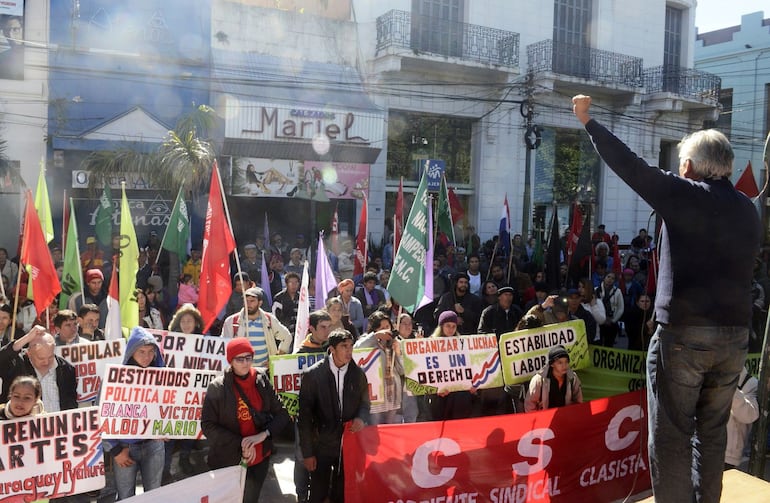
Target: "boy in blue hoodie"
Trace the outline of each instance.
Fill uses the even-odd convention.
[[[113,458],[115,477],[118,494],[118,500],[126,499],[135,495],[136,479],[137,472],[141,470],[144,492],[160,487],[165,456],[164,441],[157,439],[111,439],[104,441],[105,449],[109,451]],[[165,367],[164,357],[155,337],[143,328],[138,326],[133,328],[127,342],[123,361],[123,365],[138,366],[143,368],[152,367]]]

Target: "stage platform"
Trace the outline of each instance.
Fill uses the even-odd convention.
[[[723,488],[721,500],[722,503],[767,503],[770,499],[770,483],[758,478],[753,477],[743,472],[734,469],[724,472],[723,480]],[[636,500],[635,501],[646,503],[654,503],[654,498],[650,495],[648,498]]]

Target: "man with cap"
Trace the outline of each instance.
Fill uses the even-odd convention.
[[[353,347],[353,337],[348,331],[338,329],[331,333],[328,340],[329,355],[315,364],[303,375],[300,390],[298,424],[300,444],[305,467],[311,473],[309,502],[322,503],[328,496],[330,501],[344,502],[344,482],[342,466],[342,436],[345,428],[354,433],[360,431],[369,420],[370,403],[367,378],[363,370],[357,366],[352,357]]]
[[[108,312],[107,299],[107,293],[103,287],[104,283],[104,277],[101,269],[88,269],[84,276],[86,287],[83,293],[78,292],[71,296],[67,308],[78,314],[83,304],[94,304],[98,306],[100,314],[99,329],[104,329]]]
[[[525,400],[525,411],[530,412],[569,405],[583,402],[582,386],[579,378],[575,372],[570,369],[570,360],[569,355],[564,346],[559,345],[549,348],[547,363],[541,371],[534,375],[530,382]]]
[[[273,446],[272,439],[275,434],[281,433],[290,422],[290,417],[270,383],[266,370],[252,366],[254,351],[248,339],[236,337],[228,342],[226,348],[226,359],[230,366],[224,373],[209,384],[202,408],[201,419],[201,429],[209,441],[208,467],[213,470],[240,464],[242,457],[247,463],[243,501],[256,502],[268,473]]]
[[[434,311],[434,317],[437,321],[440,314],[445,311],[454,311],[458,317],[458,332],[463,335],[476,333],[482,309],[481,300],[478,296],[474,295],[469,292],[469,279],[467,274],[463,273],[456,273],[454,276],[454,288],[450,291],[441,296]]]
[[[287,273],[294,272],[300,275],[304,274],[303,273],[304,265],[303,253],[300,248],[292,248],[290,252],[290,257],[289,262],[285,265],[284,269]]]
[[[514,303],[515,290],[509,286],[505,286],[497,290],[498,303],[485,308],[481,314],[477,332],[482,334],[493,333],[497,336],[498,340],[502,334],[513,331],[518,322],[522,318],[523,313],[520,307]]]
[[[267,368],[269,356],[291,353],[293,339],[287,328],[275,317],[261,309],[263,294],[262,288],[252,287],[243,292],[246,298],[246,304],[245,308],[225,319],[222,330],[222,337],[229,339],[236,337],[246,337],[254,350],[253,365]]]
[[[243,253],[241,260],[241,269],[244,273],[248,274],[250,278],[260,278],[261,274],[261,259],[258,253],[256,244],[253,243],[249,243],[244,246]]]
[[[93,236],[86,237],[86,250],[83,251],[80,256],[81,267],[84,272],[86,272],[90,269],[101,269],[104,264],[104,256],[103,251],[98,248],[97,239]]]
[[[511,286],[505,286],[497,290],[498,304],[487,306],[482,313],[478,327],[477,332],[483,334],[495,333],[498,340],[502,334],[513,331],[523,315],[521,308],[513,302],[515,291]],[[507,414],[513,412],[512,403],[502,387],[493,388],[480,390],[480,402],[482,415]]]

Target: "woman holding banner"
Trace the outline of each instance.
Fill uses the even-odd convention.
[[[432,419],[436,421],[440,420],[461,419],[471,417],[473,406],[474,397],[476,393],[476,388],[471,387],[469,391],[457,391],[451,392],[439,390],[437,394],[430,396]],[[439,325],[434,331],[431,337],[452,337],[457,335],[457,323],[458,319],[457,314],[453,311],[444,311],[439,315],[438,320]]]
[[[260,492],[268,472],[272,450],[272,436],[280,432],[288,425],[290,418],[274,390],[265,371],[252,366],[254,351],[248,338],[237,337],[230,340],[226,347],[226,357],[230,367],[208,386],[202,409],[201,427],[209,442],[208,464],[211,470],[236,465],[242,462],[247,465],[243,501],[252,502],[258,501]]]

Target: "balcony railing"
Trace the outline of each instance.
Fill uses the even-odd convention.
[[[650,68],[644,70],[644,83],[647,93],[667,92],[701,101],[708,100],[715,102],[719,99],[719,94],[721,87],[721,78],[716,75],[694,69],[675,66],[659,66]]]
[[[639,88],[642,84],[642,58],[577,45],[555,42],[551,40],[544,40],[527,46],[528,68],[535,72],[549,71],[558,74],[583,78],[605,83],[619,84]]]
[[[458,22],[444,20],[427,16],[417,16],[405,11],[392,10],[377,18],[377,53],[393,47],[410,49],[417,54],[422,53],[511,67],[518,66],[519,34],[493,28]]]

